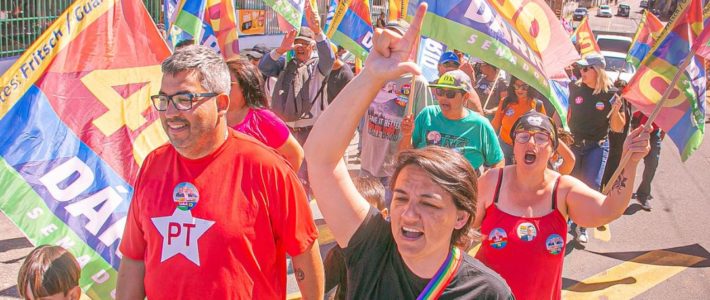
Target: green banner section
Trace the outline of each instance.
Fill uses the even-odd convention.
[[[82,268],[80,286],[91,299],[114,299],[117,275],[117,271],[90,247],[83,242],[73,230],[53,214],[47,205],[25,180],[20,176],[12,166],[8,165],[4,159],[0,158],[0,192],[0,211],[4,212],[27,236],[33,245],[49,244],[54,245],[61,245],[77,257]]]
[[[369,52],[349,37],[339,31],[335,31],[331,40],[334,43],[341,46],[356,56],[363,60],[365,60]]]

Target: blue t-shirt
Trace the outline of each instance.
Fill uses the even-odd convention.
[[[413,148],[421,148],[430,145],[436,145],[452,149],[461,154],[477,169],[482,165],[491,166],[503,160],[503,154],[493,127],[487,119],[472,111],[468,110],[468,116],[458,120],[450,120],[444,117],[438,105],[432,105],[423,109],[416,118],[412,139]]]

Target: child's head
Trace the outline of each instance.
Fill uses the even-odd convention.
[[[353,181],[357,190],[372,206],[376,208],[382,212],[386,212],[385,201],[384,203],[385,195],[385,189],[382,183],[377,179],[373,177],[355,177]]]
[[[26,258],[20,269],[18,276],[18,291],[21,297],[25,299],[37,299],[41,297],[52,297],[52,299],[59,299],[78,300],[81,295],[81,291],[78,284],[81,271],[79,264],[73,255],[65,249],[59,246],[42,245],[32,250]]]

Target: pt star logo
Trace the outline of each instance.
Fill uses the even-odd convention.
[[[180,253],[198,266],[200,266],[198,239],[216,222],[192,217],[191,211],[183,211],[176,208],[173,214],[169,216],[152,218],[152,222],[163,238],[161,261],[162,262]]]

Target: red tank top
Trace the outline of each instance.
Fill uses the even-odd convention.
[[[475,257],[501,275],[508,283],[516,299],[560,299],[562,283],[561,278],[566,241],[567,223],[565,219],[556,207],[557,189],[561,175],[557,179],[553,188],[552,197],[551,212],[541,217],[525,217],[515,216],[502,211],[497,207],[499,192],[503,176],[503,170],[501,168],[494,197],[494,203],[486,209],[486,215],[481,226],[482,244]]]

